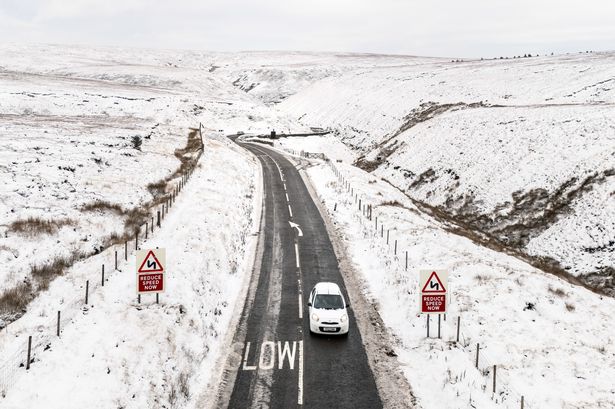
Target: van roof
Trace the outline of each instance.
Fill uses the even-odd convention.
[[[338,285],[334,283],[330,282],[320,282],[315,285],[316,291],[316,293],[321,294],[340,294],[341,296],[341,291]]]

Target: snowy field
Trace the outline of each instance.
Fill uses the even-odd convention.
[[[53,336],[48,339],[49,347],[36,352],[28,374],[22,369],[14,374],[13,384],[2,404],[2,408],[105,408],[182,407],[207,395],[210,381],[217,381],[217,360],[222,355],[225,338],[232,335],[231,320],[236,303],[242,303],[241,295],[250,271],[255,242],[253,232],[257,229],[261,196],[257,183],[258,165],[252,158],[226,141],[207,140],[200,164],[163,223],[150,239],[140,244],[142,248],[167,248],[167,290],[161,295],[160,304],[155,304],[153,295],[142,297],[142,304],[137,304],[134,282],[135,260],[132,250],[127,262],[121,261],[120,271],[110,273],[104,287],[98,287],[90,297],[88,305],[83,307],[82,295],[86,278],[94,282],[100,278],[93,262],[112,264],[108,254],[77,264],[63,277],[56,279],[47,291],[31,305],[27,314],[0,335],[0,346],[5,352],[12,345],[22,345],[29,334],[34,334],[35,342],[56,326],[45,324],[54,321],[55,311],[61,309],[69,318],[59,339]],[[19,349],[17,359],[23,361],[23,349]],[[224,175],[218,171],[223,167],[228,171]],[[1,375],[11,371],[4,366]]]
[[[308,174],[336,225],[365,284],[365,294],[372,299],[395,340],[394,350],[422,408],[519,408],[522,395],[527,408],[594,408],[615,406],[615,336],[609,323],[615,301],[575,286],[536,269],[512,257],[478,246],[468,239],[447,232],[446,227],[418,210],[409,199],[388,184],[357,168],[337,163],[344,181],[337,179],[328,164],[308,167]],[[450,311],[442,327],[442,339],[437,339],[437,318],[431,317],[431,339],[426,339],[426,319],[419,313],[418,272],[423,269],[445,269],[449,270]],[[371,221],[358,210],[357,202],[344,185],[346,181],[363,204],[371,204],[374,208]],[[496,394],[492,393],[492,365],[497,365]],[[461,317],[460,344],[455,344],[457,317]],[[481,344],[479,370],[475,369],[476,342]],[[409,254],[407,271],[405,264],[406,250]],[[386,242],[387,231],[390,237],[388,246]],[[378,232],[374,227],[378,216]],[[398,252],[394,254],[396,240]]]
[[[135,407],[187,406],[204,400],[217,379],[217,364],[232,328],[231,317],[236,306],[243,303],[241,288],[251,268],[250,247],[261,200],[255,187],[260,187],[256,163],[222,136],[240,131],[266,134],[271,128],[306,130],[210,72],[215,56],[208,53],[111,49],[79,47],[1,45],[0,51],[0,172],[3,183],[0,189],[0,296],[12,295],[0,308],[0,396],[7,395],[1,407]],[[142,307],[136,305],[134,285],[133,223],[151,221],[164,197],[168,196],[181,180],[183,166],[198,154],[201,139],[190,128],[197,128],[203,123],[204,153],[190,183],[162,225],[144,245],[166,246],[173,271],[159,306],[147,300]],[[34,362],[27,376],[24,368],[27,337],[33,335]],[[117,240],[122,241],[129,237],[128,262],[123,261],[124,245],[107,246]],[[55,339],[56,311],[61,311],[62,337]],[[83,306],[86,279],[90,281],[90,303]],[[115,249],[120,253],[120,272],[113,272]],[[101,264],[105,264],[107,283],[101,288]],[[48,267],[42,280],[36,267]]]
[[[448,408],[518,408],[521,394],[528,408],[578,408],[615,407],[615,335],[609,325],[615,302],[542,272],[513,257],[487,249],[454,234],[415,207],[414,201],[436,206],[475,229],[489,233],[502,244],[523,249],[528,254],[555,259],[564,270],[576,275],[613,274],[615,256],[615,54],[608,53],[453,63],[443,59],[322,53],[217,53],[48,46],[1,45],[0,50],[0,178],[0,298],[15,288],[25,289],[30,305],[0,305],[0,395],[1,408],[201,407],[209,402],[233,327],[233,313],[241,304],[251,261],[260,202],[259,167],[253,158],[223,137],[230,134],[263,135],[271,132],[309,132],[312,126],[333,131],[328,135],[276,140],[275,146],[288,151],[326,152],[364,201],[374,205],[374,216],[391,231],[389,246],[375,231],[326,165],[307,169],[365,283],[365,295],[373,300],[394,338],[399,361],[423,409],[440,408],[442,396]],[[148,298],[139,306],[135,299],[132,250],[113,272],[113,251],[124,252],[121,244],[105,248],[149,218],[181,179],[182,165],[196,156],[201,143],[192,129],[201,125],[205,147],[197,169],[162,224],[142,245],[166,247],[171,266],[168,291],[157,306]],[[442,340],[425,338],[425,318],[417,315],[416,271],[422,268],[448,268],[453,297]],[[36,269],[76,254],[85,254],[42,280],[36,278]],[[29,334],[34,340],[34,360],[28,373],[21,366]],[[492,364],[499,368],[496,395],[490,393]],[[62,337],[55,338],[56,311],[62,310]],[[84,280],[93,285],[89,304],[83,306]],[[478,371],[474,367],[475,343],[483,346]],[[461,342],[455,345],[456,318],[461,316]],[[108,269],[104,288],[100,284],[101,263]],[[393,255],[393,240],[398,240],[399,254]]]

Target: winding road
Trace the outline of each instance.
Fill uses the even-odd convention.
[[[382,404],[351,307],[349,312],[350,330],[347,337],[323,336],[310,335],[306,297],[318,281],[330,281],[338,284],[348,299],[338,262],[319,211],[295,166],[278,152],[260,145],[238,143],[257,156],[262,165],[264,182],[263,211],[259,241],[259,250],[255,270],[234,341],[235,345],[241,345],[241,360],[238,366],[228,404],[228,408],[333,408],[372,409],[381,408]]]

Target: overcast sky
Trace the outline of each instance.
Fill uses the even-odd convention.
[[[134,46],[138,47],[191,49],[216,51],[269,50],[347,51],[437,56],[481,57],[535,53],[566,52],[615,49],[615,0],[301,0],[0,0],[0,41]]]

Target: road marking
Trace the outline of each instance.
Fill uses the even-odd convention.
[[[288,193],[285,193],[286,198],[287,202],[289,202],[289,198]]]
[[[260,348],[260,356],[254,358],[254,363],[259,365],[248,365],[247,360],[248,360],[251,343],[246,341],[246,344],[242,369],[242,370],[253,371],[257,369],[262,370],[274,370],[276,367],[276,356],[278,361],[277,368],[279,370],[283,370],[287,361],[287,367],[291,370],[295,370],[295,365],[297,346],[297,341],[276,341],[262,341]]]
[[[296,267],[299,268],[300,268],[300,264],[299,253],[298,243],[295,243],[294,246],[295,246],[296,262]]]
[[[288,341],[284,342],[284,346],[282,349],[282,345],[281,341],[278,341],[278,369],[283,369],[284,362],[284,358],[287,357],[289,364],[290,369],[294,371],[294,366],[296,347],[296,341],[292,341],[292,353]]]
[[[299,341],[299,360],[298,381],[298,405],[302,405],[303,403],[303,340]]]
[[[302,296],[301,292],[299,292],[298,297],[299,315],[299,319],[303,319],[303,307],[302,309],[303,304],[302,300]]]
[[[289,213],[291,218],[293,217],[292,210],[290,204],[288,205]]]
[[[250,347],[250,342],[247,342],[244,356],[243,365],[242,369],[245,370],[256,370],[256,366],[251,366],[247,365],[247,361],[249,353]]]
[[[285,182],[283,185],[285,192],[287,188],[286,189],[286,185]]]
[[[269,370],[273,368],[275,363],[275,354],[274,356],[275,348],[275,343],[271,341],[266,341],[261,344],[260,358],[259,361],[259,369],[265,370]],[[270,362],[265,363],[266,359]]]

